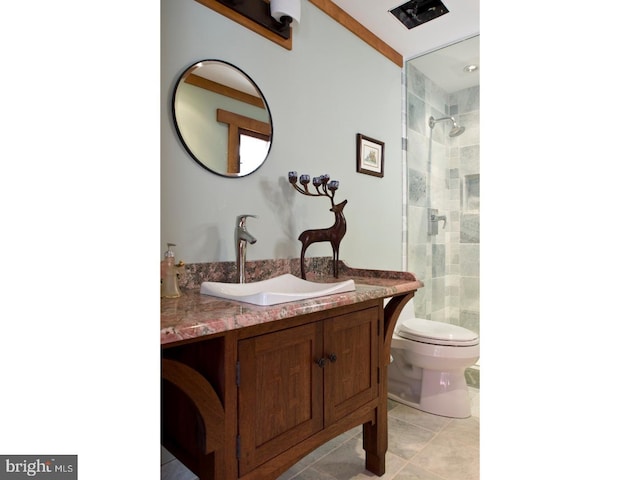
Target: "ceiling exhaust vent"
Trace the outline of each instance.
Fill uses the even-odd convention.
[[[440,0],[412,0],[393,9],[389,10],[408,30],[432,20],[449,12],[449,11]]]

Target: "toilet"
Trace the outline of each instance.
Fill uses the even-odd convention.
[[[452,324],[416,318],[412,298],[403,309],[397,322],[392,339],[391,348],[391,363],[388,370],[388,395],[391,399],[429,413],[452,418],[465,418],[471,415],[469,394],[464,373],[465,369],[475,364],[479,358],[479,335],[465,328]]]

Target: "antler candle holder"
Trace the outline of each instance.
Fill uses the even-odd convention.
[[[288,173],[288,179],[292,186],[299,192],[307,196],[324,197],[328,197],[331,202],[331,206],[330,211],[334,213],[335,217],[335,221],[332,227],[321,229],[315,229],[303,231],[298,238],[302,242],[302,246],[300,259],[301,267],[301,278],[306,279],[304,259],[305,253],[309,245],[319,242],[330,241],[333,251],[333,273],[335,278],[338,278],[339,245],[346,232],[346,220],[342,212],[347,202],[347,199],[336,205],[334,202],[335,193],[339,186],[339,182],[335,180],[330,180],[328,173],[312,179],[312,183],[317,193],[310,192],[308,186],[311,180],[308,174],[300,175],[299,181],[302,187],[297,184],[298,180],[297,172],[293,171]]]

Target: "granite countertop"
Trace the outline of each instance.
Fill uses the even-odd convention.
[[[341,263],[339,279],[325,273],[307,273],[307,280],[318,282],[336,282],[353,279],[356,285],[355,291],[268,306],[261,306],[199,294],[199,282],[204,281],[229,281],[217,278],[203,279],[192,271],[192,278],[182,281],[182,297],[173,299],[165,298],[161,299],[161,346],[186,340],[273,321],[379,298],[384,298],[416,290],[424,285],[412,273],[394,271],[354,269]],[[269,273],[265,278],[275,275],[272,268],[264,268]],[[251,281],[262,280],[257,274]],[[276,274],[284,273],[279,270]]]

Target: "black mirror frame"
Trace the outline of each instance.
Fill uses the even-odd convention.
[[[229,62],[218,59],[204,59],[193,63],[182,71],[173,89],[171,103],[171,111],[174,128],[182,145],[193,160],[206,170],[219,176],[226,178],[243,178],[259,170],[269,157],[273,143],[273,120],[270,108],[262,91],[249,75],[237,66]],[[269,122],[271,126],[271,131],[269,148],[259,166],[250,172],[242,175],[238,174],[231,175],[219,172],[211,168],[201,161],[193,151],[188,146],[179,128],[175,109],[176,97],[178,89],[186,74],[199,64],[206,62],[215,62],[224,64],[234,69],[244,76],[253,86],[262,99],[266,111],[269,117]]]

